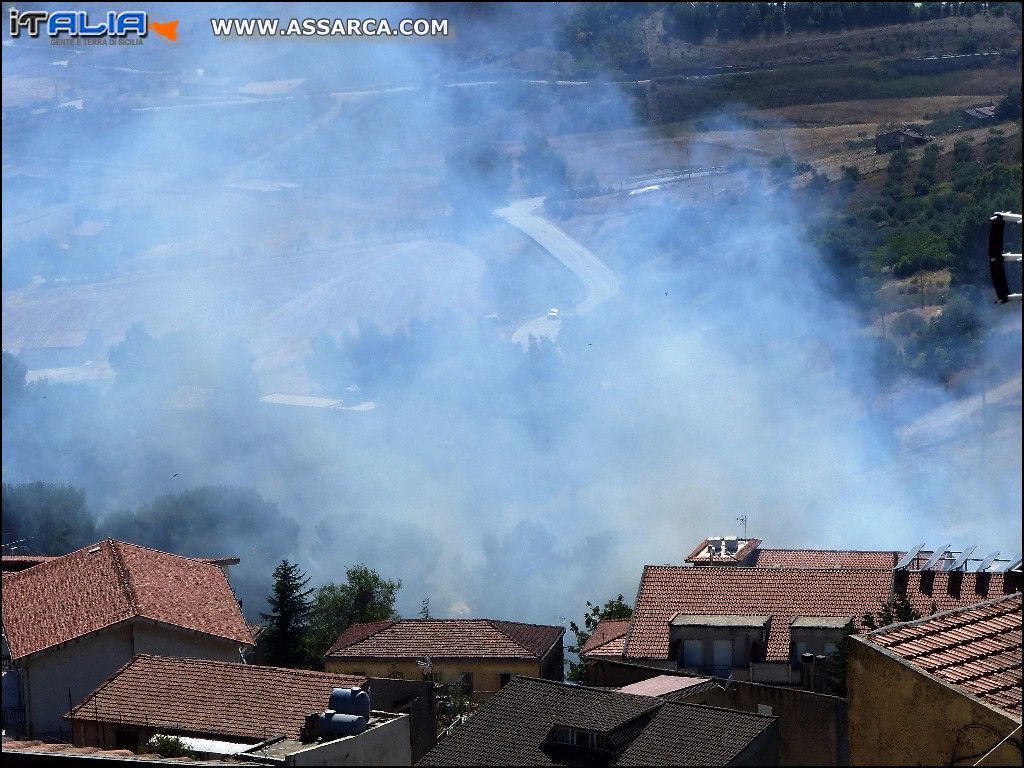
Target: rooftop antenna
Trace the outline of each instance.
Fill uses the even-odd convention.
[[[736,518],[736,520],[742,524],[743,528],[743,537],[745,541],[747,538],[747,528],[748,518],[745,514]]]

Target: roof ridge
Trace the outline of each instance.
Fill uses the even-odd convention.
[[[533,656],[537,658],[542,658],[561,638],[564,634],[564,627],[557,625],[544,625],[491,619],[487,619],[486,622],[496,631],[520,648]],[[528,647],[522,642],[514,638],[499,626],[496,625],[501,623],[508,624],[513,624],[520,626],[534,627],[540,629],[560,629],[559,637],[552,641],[539,656],[533,649]]]
[[[114,570],[129,606],[130,611],[132,615],[139,615],[139,607],[130,572],[119,546],[124,543],[111,539],[107,539],[103,542],[109,545],[112,556]]]

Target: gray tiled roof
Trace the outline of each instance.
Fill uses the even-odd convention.
[[[630,766],[667,765],[680,766],[727,765],[741,753],[747,746],[771,726],[775,719],[774,717],[694,704],[680,703],[668,701],[657,713],[654,718],[616,760],[615,765]]]
[[[775,721],[771,717],[682,703],[667,703],[661,699],[528,678],[516,678],[422,759],[418,765],[564,765],[581,763],[580,755],[569,750],[555,751],[545,743],[555,725],[607,734],[618,750],[606,755],[609,764],[669,764],[718,765],[727,763]]]

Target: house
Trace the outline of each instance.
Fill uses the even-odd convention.
[[[730,536],[708,537],[695,547],[685,559],[685,563],[697,566],[726,566],[776,568],[876,568],[891,569],[897,564],[902,553],[894,550],[828,550],[763,548],[759,539]]]
[[[777,725],[773,716],[738,712],[695,704],[672,702],[657,698],[544,680],[516,678],[441,741],[418,765],[458,766],[463,765],[772,765],[777,763]]]
[[[1020,592],[934,614],[920,620],[891,625],[854,638],[848,660],[849,736],[851,763],[885,765],[914,764],[1020,765],[1021,759],[1022,685],[1022,601]]]
[[[382,709],[383,697],[377,697],[365,677],[189,658],[139,655],[117,672],[68,713],[75,746],[137,749],[155,735],[174,735],[199,754],[216,757],[239,756],[281,761],[286,764],[383,765],[411,765],[412,758],[409,714],[390,713]],[[307,727],[307,716],[326,711],[334,689],[367,689],[373,706],[367,730],[341,739],[313,738]],[[384,681],[401,683],[413,695],[426,688],[425,684],[408,681]]]
[[[561,680],[563,676],[563,627],[481,619],[402,619],[354,625],[345,630],[325,656],[326,668],[333,672],[380,677],[404,677],[408,679],[422,679],[428,674],[434,682],[461,684],[467,695],[483,698],[501,689],[516,675]]]
[[[876,154],[882,154],[908,147],[919,146],[929,142],[934,138],[909,128],[902,127],[891,130],[886,130],[877,134],[875,138],[875,148]]]
[[[970,121],[976,123],[983,123],[993,121],[995,117],[996,107],[994,104],[988,104],[986,105],[981,105],[963,110],[964,115]]]
[[[67,728],[62,716],[103,681],[140,652],[240,662],[240,653],[250,649],[253,640],[224,572],[217,565],[108,539],[99,543],[3,576],[4,727],[12,732],[60,740]]]
[[[584,645],[580,650],[580,656],[583,661],[606,657],[613,658],[622,658],[625,637],[630,625],[630,619],[624,620],[603,620],[599,622]]]
[[[957,554],[945,547],[932,553],[920,547],[906,553],[896,551],[762,550],[758,540],[721,537],[706,540],[691,552],[684,566],[645,566],[630,626],[624,637],[621,660],[608,655],[587,658],[586,681],[591,684],[618,685],[638,680],[631,665],[768,684],[803,685],[819,690],[823,687],[821,657],[835,653],[846,634],[864,631],[863,615],[876,613],[898,593],[904,594],[913,608],[923,614],[952,609],[1020,590],[1020,571],[966,571],[970,552]],[[980,561],[979,567],[993,567],[993,560]]]
[[[863,613],[877,611],[887,601],[893,571],[881,569],[847,569],[645,566],[630,629],[624,645],[623,660],[636,664],[764,683],[799,684],[802,679],[799,663],[804,652],[823,656],[835,651]]]

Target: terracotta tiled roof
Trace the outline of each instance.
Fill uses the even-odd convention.
[[[479,658],[483,657],[539,659],[560,640],[565,630],[559,626],[537,625],[502,621],[470,619],[408,619],[392,621],[353,625],[342,634],[326,656],[337,658],[420,658],[427,656],[442,658]]]
[[[709,682],[713,682],[713,678],[667,675],[657,675],[648,679],[627,685],[620,688],[620,692],[656,697],[660,697],[677,693],[686,689],[698,686],[703,686]]]
[[[922,614],[947,611],[972,605],[985,600],[1003,596],[1009,591],[1005,573],[952,572],[936,571],[897,572],[895,588],[906,593],[912,606]]]
[[[900,657],[909,664],[955,685],[1001,709],[1020,717],[1022,712],[1022,601],[1020,592],[967,607],[941,613],[916,621],[888,626],[867,634],[865,639]]]
[[[852,568],[891,569],[897,564],[901,553],[896,551],[811,550],[807,549],[758,549],[750,563],[753,567],[796,568]]]
[[[112,540],[104,541],[18,572],[3,576],[3,626],[14,660],[126,620],[141,617],[250,645],[253,640],[227,579],[220,567],[195,560]]]
[[[750,744],[775,723],[775,717],[708,706],[667,701],[638,737],[630,743],[614,763],[623,766],[715,766],[728,765],[744,751]]]
[[[139,655],[116,673],[71,711],[66,717],[77,721],[125,723],[170,728],[178,732],[227,739],[260,740],[279,735],[297,738],[307,714],[325,711],[333,688],[363,686],[365,677],[186,658]]]
[[[725,765],[775,720],[770,717],[697,705],[669,703],[657,698],[533,679],[515,678],[421,760],[417,765],[560,765],[588,764],[585,756],[551,742],[552,731],[558,726],[605,734],[613,747],[606,762],[610,765]]]
[[[878,610],[888,597],[893,571],[882,569],[785,569],[646,566],[643,574],[624,654],[629,659],[664,659],[668,657],[669,621],[678,613],[693,615],[749,615],[772,616],[766,656],[767,661],[782,661],[789,657],[789,624],[797,616],[861,617],[865,612]]]
[[[630,625],[630,619],[623,620],[603,620],[599,622],[581,650],[581,655],[592,656],[606,656],[621,657],[623,652],[625,637]]]

